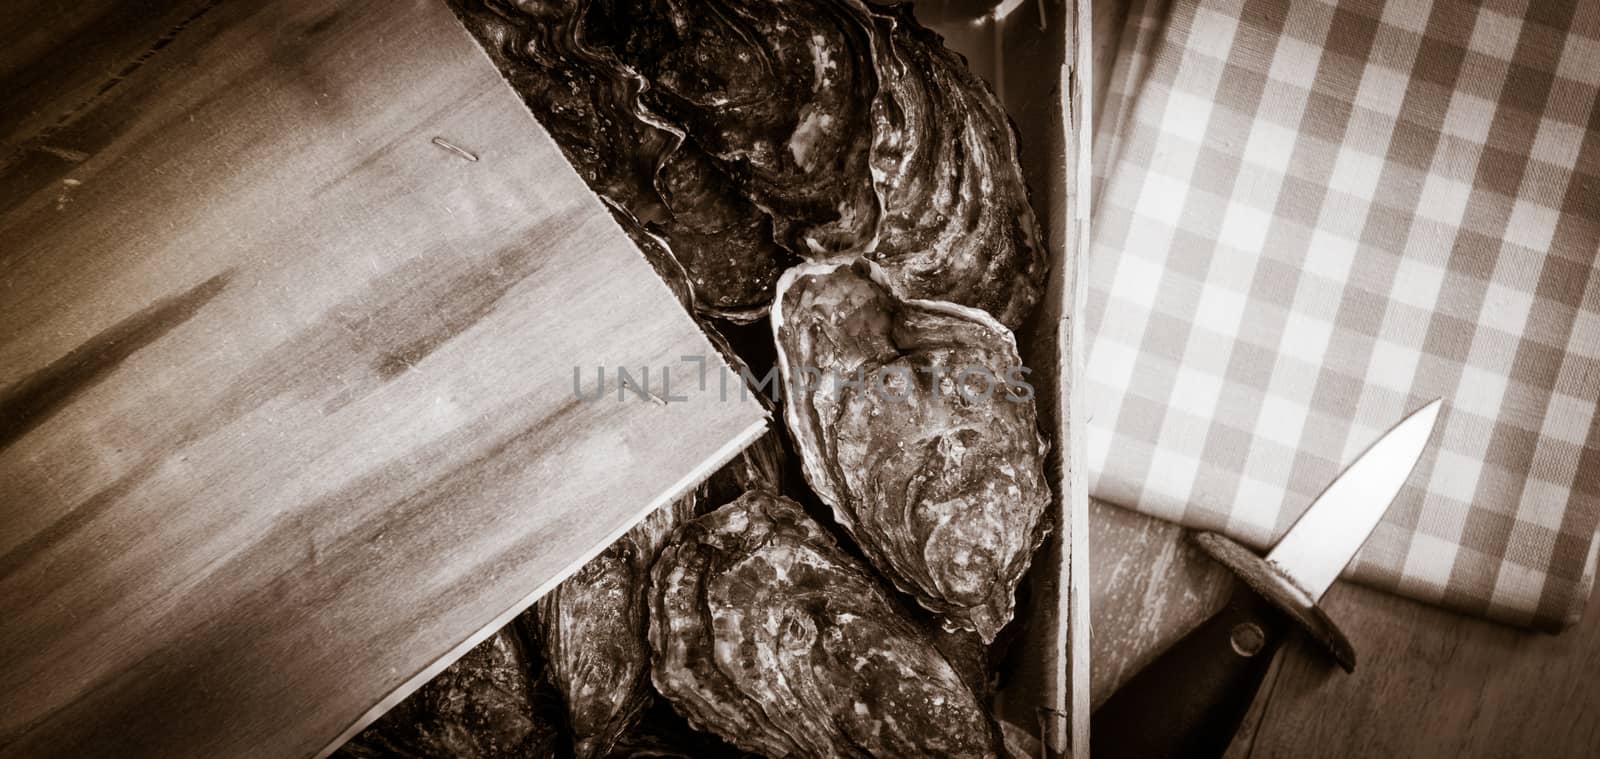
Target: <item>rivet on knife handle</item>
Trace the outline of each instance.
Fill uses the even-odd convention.
[[[1293,628],[1286,616],[1257,595],[1241,588],[1224,608],[1134,676],[1094,713],[1091,726],[1091,755],[1096,759],[1169,759],[1193,756],[1219,756],[1225,751],[1249,707],[1277,649]]]

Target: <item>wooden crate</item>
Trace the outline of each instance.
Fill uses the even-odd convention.
[[[300,0],[238,5],[192,0],[152,8],[104,1],[84,4],[0,54],[0,261],[6,271],[0,326],[0,502],[11,508],[0,548],[0,755],[300,756],[328,752],[531,603],[656,506],[683,491],[765,428],[753,404],[571,404],[571,366],[669,366],[678,355],[714,353],[438,0],[325,6]],[[1079,8],[1054,0],[1000,3],[1000,13],[972,13],[973,2],[920,3],[920,13],[996,85],[1016,120],[1054,271],[1044,306],[1020,336],[1053,445],[1058,524],[1031,569],[996,715],[1028,732],[1048,756],[1087,752],[1087,628],[1084,518],[1083,477],[1069,466],[1071,318],[1085,218],[1078,129],[1088,114],[1073,82]]]

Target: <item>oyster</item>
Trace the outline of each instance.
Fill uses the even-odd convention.
[[[646,644],[646,594],[649,570],[671,529],[693,517],[697,500],[692,494],[654,512],[537,602],[529,612],[546,660],[546,678],[561,692],[576,756],[580,759],[608,756],[620,737],[635,725],[652,698],[648,677],[648,654]]]
[[[1022,179],[1014,131],[994,92],[931,32],[917,24],[907,7],[848,0],[449,0],[593,190],[609,201],[665,277],[683,279],[696,311],[746,322],[766,313],[777,277],[800,257],[821,262],[870,255],[913,297],[945,299],[988,310],[1008,326],[1020,325],[1038,299],[1046,270],[1039,229]]]
[[[1046,445],[1037,428],[1035,404],[1011,332],[985,312],[949,303],[901,298],[881,269],[864,260],[850,264],[802,265],[784,274],[771,317],[787,399],[784,413],[808,482],[877,569],[922,605],[990,643],[1013,615],[1015,590],[1045,532],[1051,493],[1044,476]]]
[[[878,42],[876,49],[880,88],[872,108],[873,131],[872,166],[875,186],[884,206],[879,242],[870,257],[887,268],[898,287],[910,297],[952,301],[984,309],[1010,328],[1021,324],[1038,300],[1047,269],[1040,229],[1022,176],[1015,130],[989,84],[969,71],[962,57],[944,47],[942,39],[913,20],[909,4],[874,9]]]
[[[544,654],[546,679],[560,691],[577,759],[608,756],[619,751],[618,742],[634,727],[654,699],[648,678],[647,599],[648,574],[670,531],[695,516],[701,499],[753,487],[779,488],[785,458],[778,435],[771,430],[718,470],[699,490],[652,513],[535,604],[525,617]]]
[[[721,169],[680,129],[665,122],[640,102],[640,92],[649,84],[593,39],[607,35],[604,21],[591,0],[447,0],[450,6],[561,148],[565,156],[595,192],[608,202],[616,216],[670,285],[691,291],[690,306],[699,313],[746,322],[765,315],[776,279],[793,258],[774,241],[771,219],[721,174]]]
[[[804,255],[859,251],[872,246],[881,209],[870,178],[871,104],[876,90],[872,30],[865,7],[858,2],[835,0],[793,0],[787,3],[752,0],[625,0],[610,4],[613,14],[604,23],[621,33],[614,44],[619,57],[653,85],[642,94],[651,109],[681,128],[721,164],[728,176],[773,218],[777,239],[788,249]]]
[[[404,757],[478,759],[555,756],[564,740],[539,689],[530,682],[531,662],[511,625],[490,636],[342,747],[338,754],[356,759]]]
[[[642,94],[652,109],[700,142],[753,201],[772,216],[779,241],[790,251],[815,261],[870,253],[912,297],[950,300],[988,310],[1008,326],[1020,325],[1039,297],[1046,268],[1039,227],[1022,177],[1014,129],[992,89],[934,34],[917,23],[906,5],[885,6],[853,0],[808,0],[803,2],[634,0],[614,3],[610,25],[626,30],[616,44],[619,57],[653,85]]]
[[[716,511],[683,525],[673,534],[652,572],[650,634],[653,684],[693,726],[714,732],[738,747],[768,756],[995,756],[994,735],[985,710],[952,666],[895,605],[887,591],[793,501],[762,491],[752,491]]]

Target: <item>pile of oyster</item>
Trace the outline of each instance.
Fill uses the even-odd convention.
[[[450,0],[457,13],[581,174],[735,365],[779,370],[783,424],[689,497],[652,515],[536,605],[344,747],[351,756],[999,756],[1005,751],[988,703],[1020,582],[1050,525],[1051,494],[1033,394],[1014,336],[1040,298],[1046,271],[1040,231],[1023,184],[1014,130],[991,89],[903,6],[853,0]]]

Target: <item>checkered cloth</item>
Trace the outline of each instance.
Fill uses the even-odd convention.
[[[1447,400],[1432,446],[1346,576],[1393,592],[1509,622],[1555,630],[1575,619],[1591,590],[1600,499],[1600,271],[1600,115],[1600,3],[1590,0],[1466,3],[1447,0],[1141,0],[1128,24],[1097,152],[1105,174],[1096,214],[1088,321],[1091,485],[1095,497],[1265,548],[1280,538],[1324,487],[1391,426],[1436,396]]]

